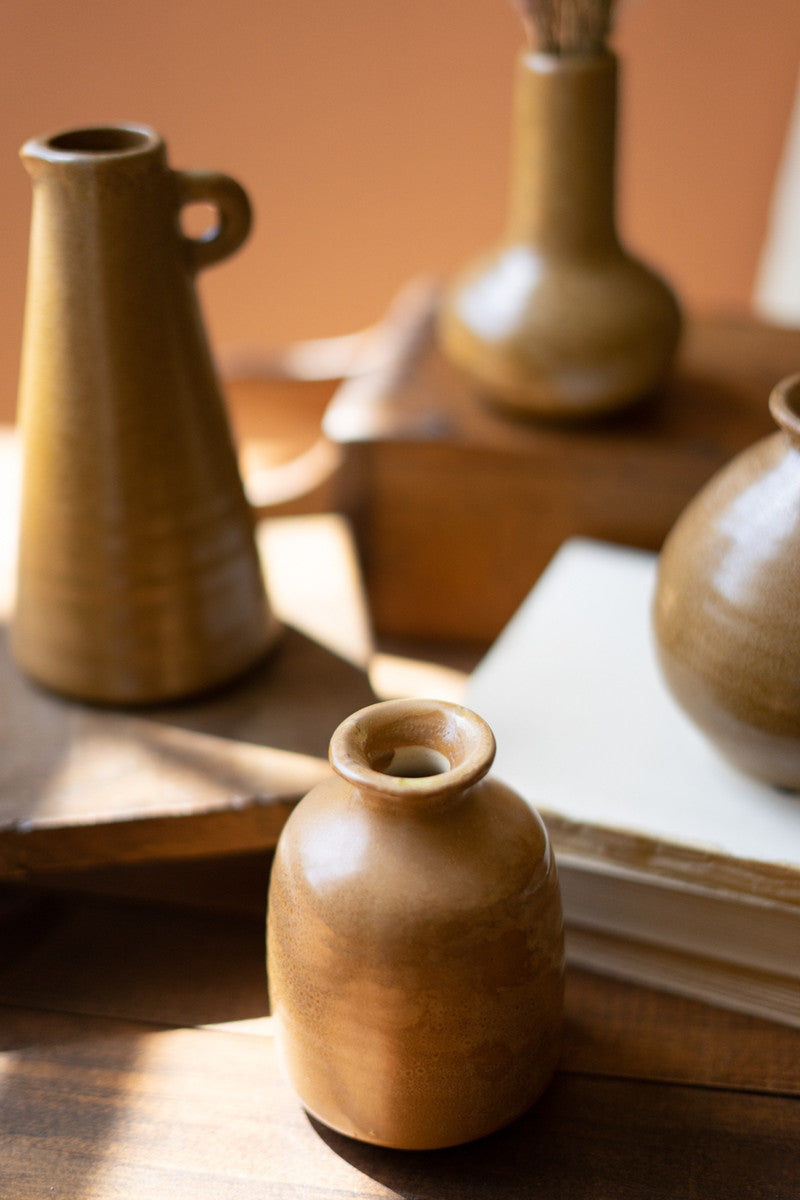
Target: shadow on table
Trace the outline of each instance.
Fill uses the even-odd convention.
[[[16,939],[15,954],[0,953],[0,1004],[171,1026],[188,1027],[264,1017],[268,1010],[265,962],[265,919],[98,895],[32,893],[28,910],[21,910],[17,921],[30,936]],[[263,860],[263,894],[265,907],[269,863]],[[7,926],[3,931],[9,946],[13,943]]]
[[[232,685],[196,699],[136,711],[136,715],[144,716],[189,730],[208,733],[294,752],[326,757],[330,738],[337,724],[352,712],[373,702],[376,698],[366,673],[288,625],[283,630],[279,642],[266,659]]]
[[[290,627],[270,657],[233,685],[201,698],[152,708],[123,709],[84,705],[49,693],[27,680],[10,657],[4,628],[0,629],[0,876],[12,876],[25,869],[38,871],[239,850],[273,844],[280,822],[257,810],[256,799],[295,802],[324,769],[329,739],[340,720],[376,699],[365,672]],[[309,763],[260,758],[246,747],[237,758],[236,745],[243,743],[313,759]],[[232,745],[191,740],[194,732],[230,739]],[[186,732],[187,737],[169,737],[170,727]]]
[[[786,1110],[779,1098],[560,1073],[540,1101],[527,1114],[502,1131],[466,1146],[431,1152],[394,1151],[366,1145],[332,1132],[310,1117],[314,1130],[337,1155],[405,1200],[552,1200],[591,1200],[636,1197],[659,1200],[701,1195],[708,1200],[747,1195],[748,1200],[766,1200],[795,1193],[797,1182],[796,1145],[800,1130],[800,1110],[795,1112],[793,1133],[785,1128]]]

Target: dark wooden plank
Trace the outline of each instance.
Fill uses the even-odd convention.
[[[795,1195],[800,1137],[800,1100],[561,1074],[539,1103],[514,1125],[476,1144],[434,1153],[395,1152],[362,1145],[330,1132],[308,1118],[279,1076],[271,1039],[195,1030],[156,1030],[125,1022],[5,1009],[0,1010],[3,1052],[0,1061],[3,1118],[0,1140],[4,1195],[23,1200],[53,1195],[74,1200],[164,1200],[231,1200],[395,1196],[418,1200],[516,1200],[529,1195],[541,1200],[614,1200],[632,1197],[665,1200],[687,1197],[764,1200]]]
[[[264,1016],[268,1011],[265,959],[265,917],[268,874],[265,870],[262,882],[263,909],[260,918],[151,903],[136,903],[104,897],[62,896],[47,892],[29,892],[29,909],[6,922],[0,942],[0,1001],[28,1007],[181,1026],[247,1020]]]

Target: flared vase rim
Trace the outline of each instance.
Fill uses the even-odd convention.
[[[495,759],[495,738],[487,723],[471,710],[453,702],[415,699],[382,701],[359,710],[340,724],[331,739],[329,757],[334,771],[363,794],[389,807],[400,805],[402,809],[436,807],[459,795],[486,775]],[[416,752],[433,767],[407,773],[403,766]]]

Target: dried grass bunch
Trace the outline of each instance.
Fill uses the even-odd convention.
[[[571,54],[589,54],[599,52],[605,47],[611,25],[611,14],[616,0],[511,0],[514,7],[521,13],[528,37],[533,47],[542,52],[558,55]]]

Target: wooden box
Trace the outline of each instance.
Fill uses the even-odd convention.
[[[494,410],[440,354],[435,339],[436,291],[421,287],[403,298],[384,331],[392,346],[383,367],[344,382],[333,396],[323,421],[326,435],[345,449],[341,503],[354,520],[376,630],[382,634],[485,643],[493,639],[515,611],[557,549],[570,536],[587,536],[657,551],[680,511],[712,473],[742,448],[774,429],[766,402],[777,380],[800,369],[800,330],[779,330],[742,317],[690,321],[672,380],[662,392],[626,413],[589,425],[566,427],[521,421]]]

